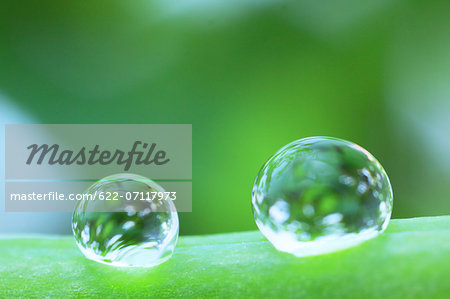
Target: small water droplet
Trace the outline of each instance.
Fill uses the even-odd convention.
[[[117,266],[148,267],[157,265],[167,260],[172,254],[177,241],[179,228],[177,212],[172,200],[153,201],[149,202],[144,200],[128,201],[124,198],[114,201],[101,200],[97,199],[78,202],[72,218],[72,229],[77,245],[87,258],[99,262]],[[103,195],[107,192],[123,194],[137,192],[164,192],[163,188],[147,178],[131,174],[119,174],[107,177],[93,184],[85,193],[99,196],[103,191]]]

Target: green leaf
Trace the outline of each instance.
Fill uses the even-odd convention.
[[[447,298],[450,293],[450,216],[392,220],[388,230],[378,237],[353,248],[325,255],[303,258],[299,258],[276,251],[268,241],[258,232],[249,232],[204,236],[191,236],[181,237],[173,257],[167,262],[154,268],[116,268],[86,260],[70,236],[4,236],[0,238],[0,297],[52,297],[91,296],[100,297],[123,296],[138,297],[147,296],[170,297],[233,297],[284,298],[296,297],[315,298],[341,298],[345,297],[368,298]]]

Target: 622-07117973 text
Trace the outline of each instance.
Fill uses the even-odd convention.
[[[28,193],[10,193],[10,200],[14,201],[19,200],[26,200],[30,201],[34,200],[43,201],[57,201],[72,200],[70,201],[78,200],[76,201],[85,200],[103,200],[107,201],[114,200],[114,201],[119,200],[135,201],[139,200],[143,201],[162,200],[176,200],[176,192],[126,192],[122,193],[116,192],[102,192],[86,193],[80,194],[71,193],[67,195],[63,193],[56,192],[38,193],[34,192]]]

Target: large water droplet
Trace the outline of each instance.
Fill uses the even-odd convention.
[[[301,256],[315,255],[347,248],[374,237],[386,229],[392,212],[393,196],[388,176],[378,161],[368,152],[356,144],[340,139],[328,137],[311,137],[295,141],[282,148],[269,159],[258,173],[252,192],[252,204],[255,221],[260,230],[278,250]]]

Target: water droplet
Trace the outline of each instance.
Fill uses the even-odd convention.
[[[117,174],[105,178],[93,184],[85,193],[92,195],[92,200],[85,200],[79,201],[75,209],[72,220],[72,229],[77,245],[86,257],[92,260],[114,266],[141,267],[149,267],[157,265],[165,261],[171,257],[177,241],[179,228],[178,217],[175,206],[171,200],[146,200],[146,192],[164,192],[164,188],[147,178],[132,174]],[[143,192],[136,200],[126,200],[127,192]],[[109,197],[113,198],[117,192],[117,200],[104,200],[108,192],[112,193]]]
[[[353,143],[332,137],[311,137],[295,141],[282,148],[269,159],[258,173],[252,192],[252,203],[255,220],[260,230],[277,249],[299,256],[315,255],[347,248],[374,237],[386,229],[392,212],[393,198],[391,186],[387,175],[378,161],[368,151]]]

